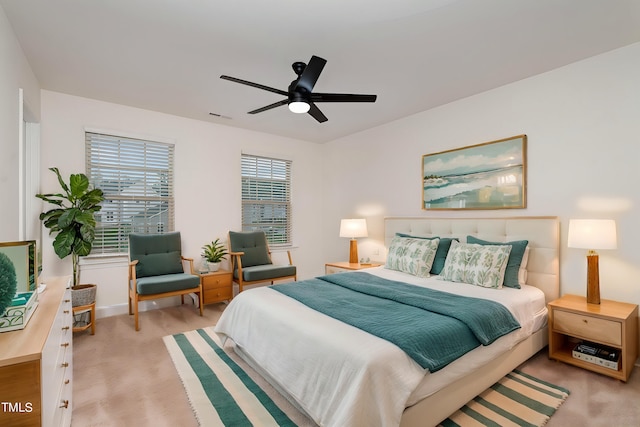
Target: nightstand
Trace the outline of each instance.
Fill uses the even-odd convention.
[[[548,304],[549,312],[549,358],[554,359],[618,379],[626,382],[632,370],[637,357],[638,335],[637,323],[638,313],[638,305],[607,300],[602,300],[600,304],[588,304],[585,297],[573,295],[565,295],[560,298]],[[615,370],[573,357],[572,351],[578,343],[583,340],[620,350],[619,368]]]
[[[339,262],[332,263],[325,263],[325,274],[343,273],[344,272],[361,270],[369,268],[376,267],[383,265],[382,263],[375,263],[375,262],[364,264],[359,263]]]
[[[203,304],[207,304],[224,301],[229,301],[233,298],[232,273],[226,270],[221,269],[217,271],[206,273],[199,273],[203,290]]]

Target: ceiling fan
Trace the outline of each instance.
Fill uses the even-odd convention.
[[[346,94],[338,93],[313,93],[312,90],[322,71],[327,61],[324,59],[316,56],[312,56],[308,64],[301,62],[294,62],[291,66],[298,77],[290,83],[287,91],[274,88],[225,75],[221,75],[219,78],[276,93],[287,98],[269,105],[248,112],[248,114],[257,114],[283,105],[288,104],[290,110],[295,113],[308,113],[320,123],[328,121],[328,119],[315,104],[319,102],[376,102],[377,95]]]

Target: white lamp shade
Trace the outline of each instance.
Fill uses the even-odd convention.
[[[366,219],[342,219],[340,229],[340,237],[355,238],[368,236],[367,230]]]
[[[568,240],[568,246],[572,248],[579,248],[592,250],[601,249],[617,249],[617,244],[616,225],[614,220],[594,219],[571,219],[569,223]]]
[[[306,113],[310,110],[310,106],[308,103],[299,101],[293,101],[288,104],[288,106],[291,112],[300,114],[302,113]]]

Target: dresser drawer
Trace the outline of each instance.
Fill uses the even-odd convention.
[[[227,287],[231,287],[232,281],[231,274],[221,274],[219,275],[206,275],[202,276],[202,284],[205,291],[210,290],[216,288]]]
[[[553,315],[553,324],[552,326],[554,330],[577,336],[584,339],[620,347],[622,344],[622,326],[620,322],[559,310],[554,310]]]

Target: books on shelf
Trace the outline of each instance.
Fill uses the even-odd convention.
[[[573,357],[584,361],[605,367],[614,370],[619,370],[620,350],[585,341],[584,341],[575,346],[572,353]]]

